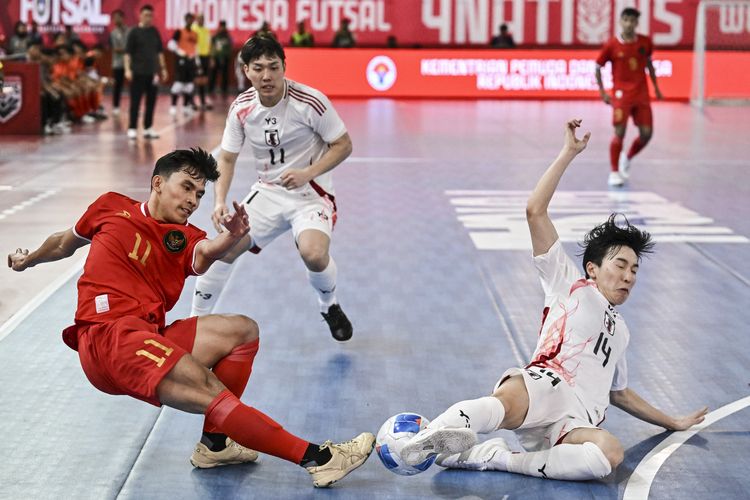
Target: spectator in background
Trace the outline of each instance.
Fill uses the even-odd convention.
[[[52,135],[70,132],[71,129],[69,124],[63,121],[65,107],[63,94],[54,88],[52,80],[52,65],[54,61],[53,57],[43,53],[42,48],[42,44],[40,40],[30,41],[26,54],[26,59],[30,62],[38,63],[40,68],[41,94],[41,116],[44,135]]]
[[[388,35],[386,44],[388,48],[397,48],[398,46],[397,38],[393,35]]]
[[[195,78],[202,75],[202,70],[199,65],[197,51],[198,36],[192,29],[194,18],[193,13],[188,13],[184,16],[185,24],[183,28],[174,32],[172,39],[167,43],[167,48],[176,55],[174,63],[174,80],[170,90],[171,96],[171,105],[169,112],[171,116],[176,116],[179,96],[183,95],[183,115],[188,116],[192,115],[196,107],[193,99]]]
[[[209,86],[209,93],[213,94],[216,86],[217,76],[221,75],[222,80],[221,87],[222,95],[226,96],[228,92],[229,76],[229,68],[232,62],[232,57],[233,41],[227,29],[226,21],[220,21],[218,30],[213,36],[211,40],[211,55],[213,63],[210,71]]]
[[[31,29],[29,32],[29,44],[36,43],[40,43],[43,47],[44,43],[43,38],[38,28],[38,23],[35,21],[31,21]]]
[[[8,42],[8,55],[12,58],[21,57],[25,57],[30,38],[29,38],[26,24],[21,21],[16,21],[14,28],[14,32]]]
[[[197,48],[199,75],[195,77],[195,82],[198,88],[199,97],[201,105],[201,110],[212,109],[212,105],[211,100],[207,98],[206,94],[208,82],[208,76],[210,69],[213,64],[211,58],[211,35],[210,31],[204,24],[205,20],[203,14],[197,14],[195,21],[192,25],[191,29],[197,36]]]
[[[80,40],[80,36],[73,30],[73,25],[64,25],[64,34],[67,45]]]
[[[492,38],[491,43],[491,47],[496,48],[511,48],[515,47],[515,43],[512,35],[509,31],[507,24],[504,23],[500,25],[499,30],[500,30],[498,35]]]
[[[274,39],[278,39],[275,33],[270,29],[270,24],[266,21],[265,20],[262,24],[261,28],[253,35],[256,36],[266,36],[270,37]]]
[[[314,39],[312,33],[306,31],[305,22],[306,21],[302,20],[297,23],[297,30],[291,34],[290,45],[294,47],[314,47]]]
[[[332,46],[338,48],[351,48],[355,46],[356,42],[353,33],[349,30],[350,22],[350,18],[343,18],[340,26],[338,30],[335,34],[333,41]]]
[[[248,87],[248,82],[243,68],[244,64],[241,59],[241,53],[238,53],[235,59],[235,73],[237,84],[237,92],[239,93],[244,91]]]
[[[146,94],[146,101],[144,117],[144,137],[150,139],[160,137],[152,128],[157,93],[156,74],[160,71],[162,81],[166,81],[168,77],[161,38],[159,32],[153,25],[153,7],[147,4],[141,7],[139,15],[139,24],[131,29],[127,37],[126,52],[124,58],[125,78],[131,81],[130,94],[130,114],[127,135],[129,139],[135,139],[137,135],[137,124],[141,98]]]
[[[117,9],[112,14],[112,18],[114,26],[109,35],[109,42],[112,52],[113,99],[112,104],[112,112],[113,116],[119,116],[120,112],[120,100],[124,84],[125,76],[124,58],[128,32],[128,28],[124,23],[124,11]]]

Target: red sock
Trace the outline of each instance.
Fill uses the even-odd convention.
[[[211,403],[206,411],[206,423],[222,432],[243,446],[284,459],[296,464],[300,463],[310,443],[299,438],[285,431],[282,426],[261,412],[240,402],[238,398],[226,389],[220,393]]]
[[[259,338],[255,341],[237,346],[225,357],[220,360],[213,368],[213,372],[219,379],[236,397],[240,398],[244,391],[252,371],[253,362],[259,347]],[[204,432],[208,432],[217,433],[217,429],[208,425],[207,419],[204,423]]]
[[[627,155],[629,159],[633,157],[645,147],[648,141],[642,141],[640,136],[634,140],[631,146]]]
[[[623,139],[617,136],[614,136],[611,141],[610,146],[610,152],[611,172],[618,172],[618,165],[619,157],[621,153],[623,145]]]
[[[88,112],[94,112],[97,110],[96,97],[96,93],[97,92],[93,91],[88,94],[86,99],[87,107]]]

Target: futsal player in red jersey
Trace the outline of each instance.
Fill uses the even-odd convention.
[[[215,181],[219,176],[215,159],[202,149],[172,151],[155,162],[148,201],[142,203],[112,191],[98,198],[72,228],[53,234],[34,252],[20,249],[8,256],[8,265],[17,272],[38,264],[67,258],[83,245],[92,244],[78,286],[78,303],[74,325],[64,330],[63,341],[77,352],[88,380],[101,391],[115,395],[128,395],[159,407],[163,404],[191,413],[205,414],[203,434],[190,460],[194,466],[204,468],[254,461],[261,451],[301,465],[309,471],[316,487],[327,487],[364,463],[374,446],[374,436],[366,432],[342,444],[313,444],[294,436],[257,409],[244,405],[239,398],[245,389],[259,345],[258,325],[250,318],[238,315],[212,315],[183,319],[166,326],[165,314],[176,304],[187,276],[203,273],[250,231],[246,209],[234,202],[234,213],[225,215],[221,221],[226,230],[210,241],[204,232],[186,221],[198,207],[207,181]]]
[[[630,160],[647,145],[652,135],[653,123],[649,92],[644,70],[648,69],[657,99],[662,99],[662,95],[657,83],[656,74],[651,59],[653,45],[650,38],[636,33],[640,12],[633,8],[626,8],[621,12],[620,21],[621,33],[610,39],[603,47],[596,61],[596,78],[602,100],[613,107],[614,136],[610,144],[610,156],[611,170],[607,184],[617,187],[622,186],[629,180]],[[640,135],[635,139],[627,152],[623,151],[623,143],[627,122],[631,115]],[[612,62],[613,96],[608,95],[603,88],[601,68],[608,61]]]

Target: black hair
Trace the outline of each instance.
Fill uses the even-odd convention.
[[[600,267],[605,257],[617,253],[622,246],[631,248],[635,253],[639,262],[643,254],[652,253],[654,245],[650,233],[641,230],[631,224],[623,214],[614,213],[609,216],[607,221],[597,226],[587,233],[582,244],[582,263],[585,276],[589,278],[586,268],[587,262],[592,262]],[[625,224],[618,224],[618,217],[622,218]]]
[[[149,4],[145,4],[140,8],[139,12],[142,12],[146,10],[153,12],[154,10],[153,6]]]
[[[240,52],[240,57],[243,63],[247,64],[263,56],[271,58],[275,56],[279,57],[284,64],[285,62],[285,55],[284,50],[278,40],[271,36],[265,35],[260,35],[256,34],[246,41]]]
[[[640,16],[640,12],[636,9],[631,7],[628,7],[623,9],[620,15],[620,17],[624,17],[629,16],[635,17],[637,20]]]
[[[112,11],[112,15],[118,14],[124,17],[124,11],[120,9],[114,9],[116,10]]]
[[[158,159],[153,170],[152,177],[158,175],[167,178],[172,174],[179,171],[184,171],[193,178],[197,180],[216,181],[219,176],[216,160],[210,153],[200,148],[193,148],[189,149],[178,149],[167,154]]]

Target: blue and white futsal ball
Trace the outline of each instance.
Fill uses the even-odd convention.
[[[401,450],[411,437],[429,424],[429,420],[421,415],[413,413],[400,413],[391,417],[381,426],[376,438],[376,449],[378,457],[387,469],[397,474],[407,476],[418,474],[429,468],[435,460],[434,456],[415,466],[410,466],[404,463],[401,457]]]

